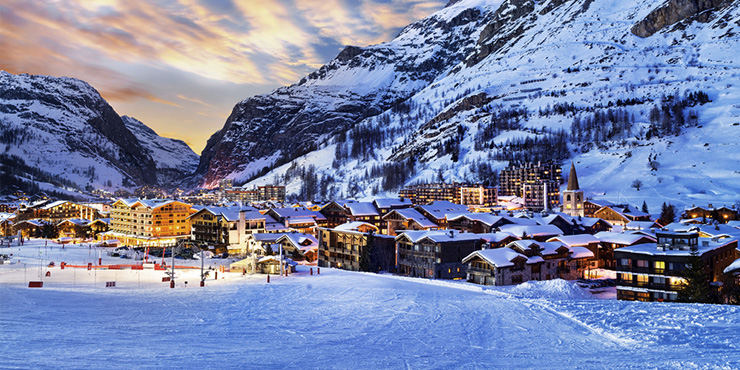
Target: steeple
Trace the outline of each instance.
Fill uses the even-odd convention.
[[[569,176],[568,180],[567,191],[574,191],[579,190],[579,186],[576,172],[575,167],[573,162],[572,162]]]

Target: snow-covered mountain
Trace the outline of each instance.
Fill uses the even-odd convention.
[[[174,177],[191,173],[194,169],[198,158],[182,142],[158,137],[153,131],[137,121],[131,119],[123,120],[92,86],[74,78],[31,75],[15,75],[0,71],[0,151],[3,157],[3,181],[7,186],[21,181],[48,183],[41,187],[47,191],[61,188],[80,189],[100,188],[114,190],[123,187],[134,187],[142,185],[169,185]],[[183,163],[177,164],[171,159],[179,155]]]
[[[199,161],[199,156],[183,141],[159,136],[156,132],[137,119],[125,115],[121,117],[126,126],[136,137],[144,148],[149,154],[156,165],[157,183],[165,187],[172,187],[176,186],[183,181],[183,176],[192,174],[198,165]]]
[[[320,197],[357,196],[396,191],[401,184],[424,180],[484,180],[513,160],[557,159],[576,162],[582,186],[589,195],[618,201],[691,203],[716,200],[731,201],[740,197],[740,73],[737,59],[740,48],[740,5],[738,1],[653,0],[463,0],[405,28],[394,41],[362,48],[348,47],[335,59],[294,85],[239,102],[223,128],[210,139],[198,169],[204,186],[226,177],[255,184],[285,180],[289,193]],[[640,192],[629,186],[636,178],[646,184]]]

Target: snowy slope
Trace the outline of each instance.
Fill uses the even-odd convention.
[[[199,157],[184,141],[159,136],[156,132],[141,122],[132,117],[124,116],[121,117],[125,125],[137,138],[142,145],[148,152],[154,161],[157,169],[157,181],[160,185],[167,186],[174,186],[184,175],[188,175],[194,172],[199,162]]]
[[[402,108],[388,109],[358,122],[348,132],[325,141],[315,141],[318,150],[279,167],[252,181],[256,184],[284,179],[289,193],[302,194],[308,177],[290,169],[311,167],[317,178],[331,179],[326,192],[317,192],[316,198],[369,195],[396,191],[404,183],[442,179],[449,180],[485,181],[491,171],[505,167],[511,158],[541,160],[521,144],[524,138],[554,138],[565,143],[564,152],[534,144],[563,162],[576,161],[581,184],[588,196],[638,204],[646,200],[652,211],[665,201],[680,205],[695,203],[734,203],[740,192],[740,68],[736,61],[740,28],[740,11],[738,2],[712,2],[720,5],[661,28],[649,37],[633,35],[632,28],[660,11],[661,2],[642,0],[617,1],[565,0],[533,1],[529,0],[479,1],[461,1],[420,22],[453,18],[465,12],[480,14],[471,38],[477,36],[464,61],[446,64],[426,85],[403,101]],[[375,70],[349,73],[366,60],[357,56],[337,74],[323,76],[311,83],[335,86],[370,81],[366,73],[376,73],[381,81],[386,75],[378,65]],[[613,115],[626,122],[588,131],[589,137],[583,138],[584,127],[572,130],[573,121],[602,120]],[[408,29],[387,45],[419,44],[418,53],[436,48]],[[695,101],[687,98],[689,93],[706,93],[709,101]],[[667,119],[651,120],[651,111],[665,109]],[[629,186],[637,178],[647,185],[639,192]],[[452,29],[439,35],[453,41],[460,36]],[[685,100],[678,113],[669,108]],[[390,174],[402,180],[388,184]],[[668,1],[668,10],[682,2]],[[685,123],[677,125],[679,113]],[[663,122],[672,122],[665,130]]]
[[[310,275],[302,265],[298,273],[284,279],[275,275],[267,285],[264,275],[219,274],[219,280],[209,279],[205,288],[195,286],[198,270],[181,272],[176,290],[161,282],[162,271],[51,269],[51,277],[44,279],[44,289],[30,289],[10,280],[25,276],[36,281],[38,269],[32,261],[43,250],[43,241],[32,241],[16,254],[26,256],[27,268],[17,265],[0,265],[0,348],[3,368],[206,368],[218,367],[311,369],[504,368],[545,369],[732,369],[740,367],[739,346],[740,310],[737,306],[632,302],[581,298],[577,295],[553,293],[578,287],[562,281],[531,283],[531,292],[545,292],[553,298],[539,298],[534,294],[509,295],[505,289],[485,289],[477,285],[322,269],[320,275]],[[67,261],[74,264],[90,260],[80,246],[69,246]],[[103,288],[105,281],[117,280],[117,288]],[[184,278],[192,279],[185,289]],[[55,245],[53,253],[61,253]]]
[[[6,72],[0,72],[0,152],[24,162],[30,168],[42,171],[55,178],[65,181],[65,187],[80,189],[101,188],[113,191],[121,187],[135,187],[147,184],[154,185],[160,184],[157,177],[164,175],[161,185],[167,185],[173,176],[172,171],[184,174],[192,172],[193,164],[197,159],[188,147],[166,139],[160,138],[140,122],[132,126],[141,131],[134,134],[108,103],[87,83],[71,78],[28,75],[13,75]],[[27,181],[36,181],[29,171],[15,170],[15,175]],[[185,159],[179,167],[171,161],[178,155]],[[158,167],[155,161],[167,161]]]

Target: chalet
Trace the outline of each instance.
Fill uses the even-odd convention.
[[[467,206],[457,204],[447,201],[434,201],[426,205],[418,205],[414,208],[428,219],[438,225],[439,229],[448,229],[447,220],[448,215],[464,213],[468,213],[468,209]]]
[[[395,237],[379,234],[379,228],[370,223],[356,221],[341,225],[333,229],[319,228],[319,242],[318,265],[322,267],[331,267],[355,271],[360,271],[360,264],[362,256],[366,248],[370,248],[367,256],[371,260],[367,263],[375,265],[368,267],[376,271],[391,271],[395,269]]]
[[[570,249],[577,247],[585,248],[592,252],[593,256],[595,257],[590,267],[595,268],[604,266],[611,261],[611,257],[602,253],[600,245],[600,240],[594,236],[589,234],[581,234],[577,235],[571,235],[554,237],[547,240],[549,242],[560,242]]]
[[[614,250],[629,246],[641,244],[655,243],[657,239],[651,236],[633,233],[600,232],[594,235],[600,242],[600,249],[599,256],[603,263],[603,267],[611,269],[617,267],[613,255]]]
[[[608,201],[602,200],[597,200],[589,199],[584,201],[583,205],[584,209],[584,217],[594,217],[596,212],[597,211],[604,207],[624,207],[625,204],[618,205]]]
[[[721,223],[725,223],[731,220],[736,220],[738,216],[738,211],[735,205],[729,207],[725,206],[719,207],[714,207],[711,203],[706,207],[700,207],[694,206],[686,208],[681,216],[682,218],[691,219],[713,220]]]
[[[617,262],[617,299],[624,300],[657,301],[674,301],[685,283],[683,275],[692,250],[696,250],[702,260],[706,263],[707,271],[712,282],[720,281],[724,271],[735,259],[735,251],[738,245],[737,239],[716,239],[700,238],[698,232],[666,231],[657,231],[658,243],[642,244],[616,249],[613,254]]]
[[[579,217],[574,219],[574,223],[577,225],[578,231],[577,233],[595,234],[599,232],[612,230],[612,225],[606,221],[599,218],[589,217]]]
[[[504,247],[509,244],[520,239],[516,235],[506,232],[494,232],[492,233],[481,233],[475,234],[479,237],[487,244],[486,249],[492,249]]]
[[[13,226],[13,231],[11,235],[16,235],[19,231],[24,238],[31,237],[40,237],[44,228],[52,224],[47,221],[39,219],[31,219],[29,220],[24,220],[16,222]]]
[[[381,222],[380,213],[372,202],[357,202],[353,203],[348,203],[345,205],[350,223],[357,221],[369,223],[374,225],[380,229],[381,227]]]
[[[57,224],[57,228],[59,236],[60,237],[81,238],[85,238],[91,235],[92,233],[90,226],[91,221],[84,219],[69,219],[61,221]]]
[[[453,215],[447,219],[448,227],[451,229],[459,230],[463,232],[482,233],[490,233],[494,231],[500,226],[514,223],[515,222],[507,218],[489,213],[463,213],[461,214]]]
[[[101,217],[95,208],[93,208],[68,201],[56,201],[37,208],[36,213],[36,217],[42,219],[55,223],[58,223],[67,219],[80,219],[93,220]]]
[[[215,248],[217,253],[223,248],[238,246],[244,249],[246,242],[246,235],[256,233],[267,233],[266,225],[268,220],[275,222],[271,217],[260,213],[255,208],[246,206],[218,207],[208,206],[189,216],[191,226],[192,240],[203,242]]]
[[[382,218],[386,226],[385,234],[392,236],[398,236],[397,231],[404,230],[422,230],[431,231],[438,230],[438,225],[431,221],[414,208],[406,208],[402,209],[395,209],[384,215]]]
[[[240,254],[245,254],[250,253],[258,255],[277,255],[281,247],[284,255],[300,259],[304,259],[303,254],[307,251],[314,250],[318,250],[319,242],[313,235],[309,234],[299,233],[294,231],[286,233],[259,233],[247,235],[246,242],[246,252],[241,248],[236,248],[230,249],[229,253]]]
[[[627,223],[627,224],[623,226],[623,230],[645,230],[660,229],[661,227],[659,224],[653,221],[632,221]]]
[[[498,231],[511,233],[512,234],[523,239],[532,239],[543,242],[551,238],[563,235],[563,232],[558,227],[551,225],[516,225],[513,224],[509,225],[499,226]]]
[[[12,235],[13,231],[13,227],[16,217],[14,214],[4,213],[0,213],[0,235],[5,236]]]
[[[595,256],[590,251],[582,247],[569,248],[560,242],[539,242],[532,240],[521,240],[510,243],[506,248],[488,249],[476,251],[467,256],[463,261],[468,264],[468,281],[488,285],[507,285],[516,284],[532,280],[547,280],[559,278],[570,279],[581,278],[588,267],[588,262]]]
[[[594,217],[600,218],[608,222],[613,225],[623,226],[632,221],[650,221],[650,215],[637,209],[629,205],[625,205],[621,206],[607,206],[603,207],[594,213]]]
[[[453,230],[447,231],[406,231],[396,237],[398,270],[400,274],[417,277],[450,279],[466,277],[466,266],[461,262],[463,258],[479,248],[484,242],[478,235],[469,233],[460,233]]]
[[[533,220],[540,225],[552,225],[558,227],[562,231],[564,235],[571,235],[575,233],[578,229],[573,217],[563,213],[555,213],[549,214],[533,213],[529,218]]]
[[[467,281],[484,285],[497,285],[495,286],[517,284],[531,280],[537,280],[532,277],[538,277],[544,260],[539,256],[528,257],[509,248],[500,248],[496,249],[487,249],[474,251],[461,261],[467,265]]]
[[[322,206],[319,212],[327,219],[326,228],[333,228],[347,222],[348,217],[346,209],[341,205],[335,201],[332,201]]]
[[[286,229],[291,229],[291,224],[295,226],[295,230],[301,229],[304,232],[313,232],[312,228],[319,227],[326,227],[328,223],[327,218],[319,211],[310,210],[304,207],[286,207],[282,208],[270,208],[265,214],[270,216],[278,222],[283,224]],[[308,218],[312,218],[315,225],[311,227],[312,223]]]

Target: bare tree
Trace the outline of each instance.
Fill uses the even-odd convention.
[[[638,192],[640,189],[643,185],[642,181],[638,179],[636,179],[632,182],[631,187],[636,189]]]

